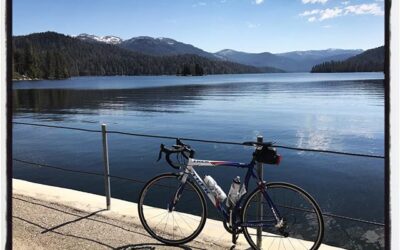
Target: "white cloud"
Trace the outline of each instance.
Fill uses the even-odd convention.
[[[321,21],[327,19],[333,18],[339,16],[343,13],[343,9],[336,7],[335,8],[319,9],[312,10],[310,11],[306,11],[298,15],[303,16],[309,16],[308,21],[312,22],[317,20]]]
[[[255,0],[254,3],[254,4],[258,5],[263,3],[265,1],[263,0]]]
[[[333,18],[341,15],[343,11],[341,8],[336,7],[331,9],[329,8],[325,9],[320,12],[320,16],[318,20],[320,21]]]
[[[317,9],[309,11],[306,11],[300,14],[300,16],[306,16],[315,15],[319,13],[320,13],[321,10]]]
[[[312,22],[316,21],[316,17],[314,16],[311,17],[307,19],[309,20],[307,21]]]
[[[370,15],[381,16],[385,14],[381,6],[376,3],[370,4],[351,5],[344,7],[338,7],[322,9],[317,9],[304,11],[298,15],[302,17],[307,17],[308,22],[321,21],[347,15]]]
[[[305,4],[311,3],[312,4],[319,3],[324,4],[329,0],[302,0],[302,3]]]
[[[260,26],[260,24],[250,23],[252,22],[246,22],[247,26],[247,27],[251,29],[256,28]]]
[[[345,13],[347,14],[351,13],[357,15],[362,15],[369,14],[373,15],[380,16],[384,15],[384,12],[382,8],[378,4],[374,3],[370,4],[364,4],[348,6],[345,9]]]
[[[350,1],[343,1],[342,3],[343,5],[347,5],[350,4]]]

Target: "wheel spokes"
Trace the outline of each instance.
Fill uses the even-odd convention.
[[[267,191],[269,196],[282,217],[284,223],[281,228],[276,227],[277,223],[272,223],[267,225],[266,221],[275,217],[264,196],[261,202],[263,213],[262,217],[257,216],[257,208],[260,203],[258,197],[257,192],[252,195],[245,204],[243,216],[243,224],[250,221],[257,225],[257,221],[264,224],[262,227],[261,242],[260,249],[312,249],[316,242],[320,245],[321,225],[322,218],[310,199],[294,188],[289,188],[283,185],[274,187],[268,187]],[[261,227],[245,227],[246,238],[253,247],[257,246],[257,235],[256,230]]]
[[[157,239],[165,243],[178,243],[187,241],[198,234],[204,225],[205,221],[205,209],[204,199],[192,183],[186,182],[185,186],[182,192],[178,202],[174,205],[174,209],[170,210],[168,208],[175,196],[181,182],[175,175],[165,175],[154,179],[147,184],[144,189],[144,195],[140,200],[141,203],[139,208],[142,215],[145,229]]]

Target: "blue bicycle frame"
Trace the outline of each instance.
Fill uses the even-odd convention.
[[[255,164],[254,160],[248,164],[236,162],[224,161],[219,161],[201,160],[189,158],[186,166],[181,174],[181,183],[167,208],[172,211],[178,202],[186,184],[187,178],[191,178],[201,188],[221,214],[225,222],[230,221],[232,227],[237,228],[241,226],[250,227],[261,227],[273,225],[278,225],[282,220],[278,210],[267,193],[266,183],[262,179],[255,171]],[[193,168],[198,167],[219,167],[221,166],[242,168],[247,169],[247,171],[244,182],[246,190],[248,189],[250,178],[256,179],[257,183],[257,188],[260,189],[264,197],[268,204],[271,211],[274,216],[274,221],[251,221],[244,223],[236,220],[240,211],[240,207],[243,197],[236,203],[234,207],[230,210],[232,214],[230,214],[228,209],[222,204],[219,201],[210,190],[202,179]],[[229,218],[235,218],[233,221]]]

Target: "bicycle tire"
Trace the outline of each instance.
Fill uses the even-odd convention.
[[[302,207],[298,208],[280,203],[277,204],[274,198],[270,197],[271,199],[277,207],[279,212],[286,211],[292,211],[289,213],[299,213],[315,214],[315,218],[317,223],[316,227],[317,229],[315,239],[311,240],[297,234],[289,233],[285,236],[280,234],[274,226],[272,226],[268,233],[263,226],[262,233],[268,242],[263,237],[262,247],[260,248],[251,236],[250,232],[251,230],[254,236],[254,228],[243,227],[243,231],[246,239],[253,249],[263,249],[265,244],[269,246],[267,247],[276,246],[271,249],[277,249],[276,245],[279,244],[278,247],[279,250],[282,242],[283,249],[286,249],[285,242],[290,246],[289,249],[309,249],[313,250],[318,249],[322,242],[324,231],[324,224],[321,211],[318,205],[311,195],[302,189],[292,184],[276,182],[266,184],[268,195],[271,195],[273,189],[277,190],[279,189],[293,191],[310,204],[310,208],[306,208]],[[262,193],[258,187],[247,197],[243,204],[241,215],[242,222],[247,222],[246,215],[249,210],[250,203],[255,197],[257,200],[257,195]],[[293,228],[298,227],[303,228],[305,226],[298,224],[293,224]],[[269,209],[264,209],[267,213],[271,213],[271,219],[272,217],[271,210],[266,206]],[[277,243],[273,242],[278,238],[282,239]],[[288,214],[282,216],[288,218],[290,218]],[[264,216],[262,220],[266,221]],[[257,206],[258,205],[254,205],[253,209]],[[316,225],[312,223],[309,225]],[[253,201],[258,202],[259,200]],[[281,240],[285,239],[285,241]]]
[[[204,227],[206,221],[207,215],[207,208],[205,198],[203,194],[197,186],[191,180],[187,179],[186,185],[179,202],[183,202],[182,199],[185,195],[191,189],[196,193],[198,198],[201,205],[201,217],[198,226],[187,236],[180,239],[173,239],[167,238],[171,236],[167,232],[166,237],[157,232],[157,226],[154,228],[151,227],[146,219],[146,212],[144,211],[145,205],[148,210],[150,206],[144,204],[147,195],[151,187],[157,186],[157,188],[164,187],[158,183],[156,183],[160,180],[168,178],[174,180],[180,181],[178,178],[180,174],[170,173],[166,173],[157,176],[147,182],[140,193],[139,197],[138,208],[139,217],[142,224],[145,229],[151,236],[159,241],[168,245],[179,245],[184,244],[191,241],[199,235]],[[175,211],[170,212],[166,211],[168,217],[165,224],[164,231],[167,227],[168,219],[171,213],[172,219],[175,220],[173,213],[176,212],[176,216],[182,219],[183,218],[193,219],[192,214],[179,212]],[[177,229],[176,231],[183,233],[182,228],[177,224],[175,227],[173,223],[172,228],[172,233],[174,237],[175,228]],[[165,198],[169,201],[171,197],[159,195],[159,199]],[[187,223],[186,227],[190,227],[191,223]],[[174,190],[173,188],[170,190]]]

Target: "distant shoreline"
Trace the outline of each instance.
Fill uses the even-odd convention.
[[[169,74],[161,75],[90,75],[78,76],[74,76],[67,78],[62,78],[58,79],[58,78],[53,79],[35,78],[33,79],[28,77],[20,78],[13,78],[12,80],[13,82],[28,81],[41,81],[66,80],[77,77],[131,77],[156,77],[169,76],[190,77],[202,77],[206,76],[227,75],[242,75],[249,74],[253,75],[262,74],[294,74],[298,73],[307,74],[307,73],[312,74],[339,74],[370,73],[385,73],[382,71],[375,71],[371,72],[368,71],[364,72],[280,72],[258,73],[243,73],[221,74],[215,74],[199,75],[201,76],[195,75],[188,75],[184,76],[180,75],[167,75]]]

